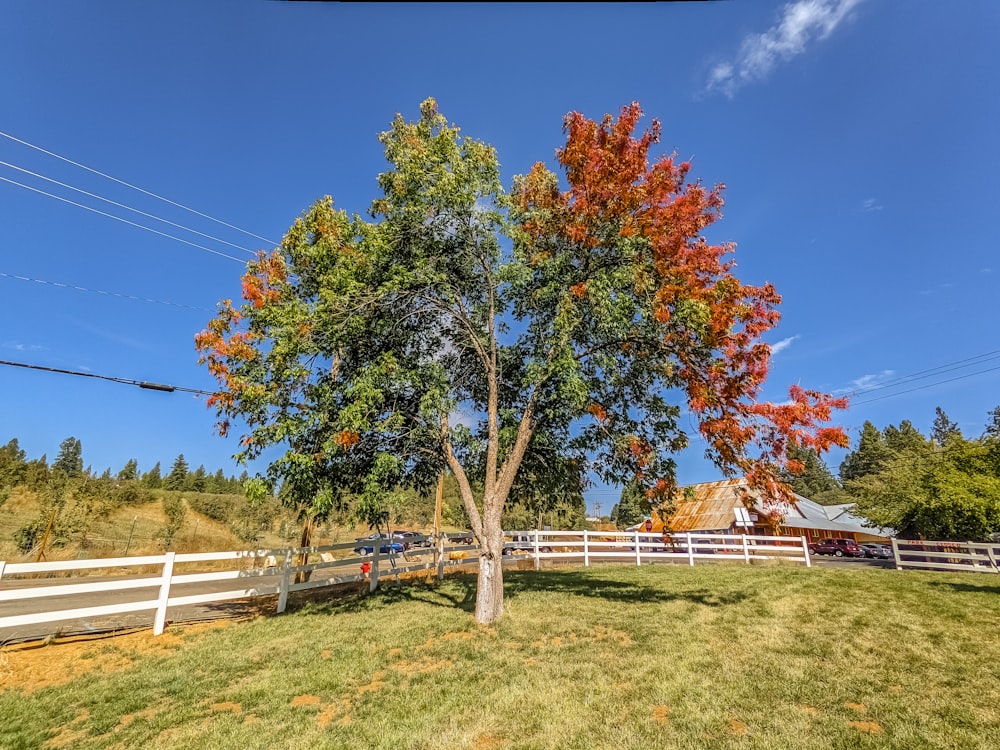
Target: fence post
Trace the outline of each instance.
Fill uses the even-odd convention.
[[[381,543],[381,538],[373,540],[372,566],[370,578],[369,593],[373,592],[378,588],[380,551]]]
[[[583,536],[583,541],[584,563],[585,567],[589,567],[589,558],[588,531],[584,529]],[[0,575],[2,575],[2,567],[0,567]]]
[[[6,565],[6,561],[0,561],[0,579],[2,579],[4,570]]]
[[[537,528],[533,530],[533,545],[534,565],[535,571],[540,570],[539,542],[538,539],[539,531]]]
[[[689,566],[694,566],[695,562],[694,557],[694,550],[692,536],[691,532],[685,533],[688,556],[689,560]]]
[[[634,539],[636,558],[636,565],[641,567],[641,550],[639,538],[639,531],[635,529],[634,534]]]
[[[276,613],[282,613],[286,610],[290,584],[290,574],[292,554],[292,548],[286,548],[284,556],[281,578],[279,589],[279,597],[276,609]]]
[[[172,551],[165,554],[162,576],[156,611],[154,619],[154,628],[153,632],[154,636],[162,634],[165,627],[167,606],[174,562],[175,553]]]
[[[899,549],[897,544],[897,540],[895,537],[891,537],[890,539],[893,551],[893,554],[896,567],[897,570],[902,570],[902,566],[901,562]]]
[[[746,534],[742,534],[741,537],[743,552],[745,561],[748,563],[750,562],[750,556],[749,552],[748,539]]]
[[[437,574],[438,580],[443,580],[444,574],[444,552],[446,539],[445,535],[442,534],[438,536],[437,543]]]
[[[804,536],[800,537],[802,543],[803,553],[804,553],[805,563],[807,567],[811,567],[811,561],[807,538]]]

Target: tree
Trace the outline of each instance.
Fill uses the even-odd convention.
[[[170,473],[163,481],[164,488],[170,490],[181,490],[185,489],[187,485],[189,469],[188,464],[183,454],[179,454],[175,460]]]
[[[793,443],[788,446],[788,457],[792,466],[783,470],[783,477],[795,493],[821,504],[836,504],[849,501],[841,486],[821,457],[814,451]]]
[[[51,468],[63,471],[68,478],[77,478],[83,475],[82,445],[80,440],[73,437],[69,437],[61,443],[59,452]]]
[[[914,451],[919,451],[925,448],[927,444],[927,438],[917,430],[909,420],[903,420],[898,427],[889,424],[883,431],[885,444],[888,449],[895,452]]]
[[[923,448],[894,454],[879,471],[849,482],[847,488],[856,500],[855,511],[879,526],[895,529],[899,536],[905,538],[921,537],[942,540],[987,540],[1000,529],[1000,475],[997,471],[996,446],[966,440],[959,435],[951,435],[944,449],[926,442]]]
[[[847,454],[840,467],[840,480],[845,483],[869,474],[877,473],[891,456],[891,452],[886,445],[882,434],[874,424],[866,420],[863,426],[859,441],[855,450]]]
[[[628,483],[623,487],[618,503],[613,506],[610,519],[618,529],[626,529],[642,520],[644,516],[650,513],[651,505],[642,486],[633,481]]]
[[[962,435],[956,423],[951,421],[941,407],[935,407],[935,418],[932,429],[931,438],[936,444],[941,446],[945,445],[949,438],[956,435]]]
[[[133,458],[129,460],[118,474],[117,479],[124,481],[130,481],[137,480],[139,476],[137,460]]]
[[[217,315],[195,339],[203,362],[220,383],[209,404],[217,410],[222,435],[237,418],[247,425],[238,459],[245,461],[278,444],[286,451],[268,467],[267,481],[318,518],[353,496],[358,514],[375,521],[382,516],[393,487],[431,488],[445,465],[455,477],[480,552],[476,621],[489,624],[503,615],[501,515],[528,454],[542,440],[563,460],[586,459],[585,469],[608,481],[636,480],[651,498],[667,497],[674,487],[672,454],[689,444],[679,422],[681,401],[696,419],[710,455],[728,475],[745,474],[750,485],[777,496],[788,490],[779,477],[789,439],[819,450],[847,443],[844,433],[825,424],[844,401],[795,387],[785,405],[760,401],[771,349],[759,339],[778,323],[780,297],[771,285],[747,286],[734,277],[729,244],[711,245],[701,233],[721,215],[722,191],[686,181],[690,165],[667,155],[650,164],[648,151],[659,139],[660,123],[634,138],[641,111],[636,103],[597,123],[576,112],[565,118],[566,145],[556,153],[569,188],[540,163],[515,181],[511,195],[502,190],[495,149],[458,133],[427,99],[416,123],[398,117],[380,137],[390,167],[377,178],[382,194],[370,207],[371,221],[336,210],[330,197],[319,200],[294,223],[278,248],[251,261],[243,278],[243,305],[224,300]]]
[[[989,416],[990,418],[986,426],[985,436],[996,437],[1000,437],[1000,406],[998,406],[989,412]]]
[[[20,448],[18,440],[14,438],[0,448],[0,488],[17,485],[23,482],[26,469],[26,452]]]
[[[141,482],[148,489],[159,489],[162,485],[162,481],[160,465],[158,461],[151,470],[143,474]]]
[[[200,493],[206,491],[206,486],[208,477],[204,465],[200,465],[191,475],[188,483],[189,487],[192,491]]]

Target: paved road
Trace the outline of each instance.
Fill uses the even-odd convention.
[[[0,644],[152,627],[154,610],[12,627],[0,628]],[[0,602],[0,615],[4,616],[133,602],[155,599],[159,591],[159,581],[154,581],[147,586],[94,593]],[[275,611],[277,596],[271,594],[252,598],[172,607],[168,610],[168,622],[176,623],[246,616]],[[280,579],[277,575],[259,576],[249,575],[245,578],[189,584],[176,584],[171,587],[171,597],[221,592],[244,588],[273,589]],[[817,567],[894,569],[894,561],[844,558],[813,555],[812,561]],[[0,591],[48,585],[54,586],[84,582],[84,577],[56,578],[47,580],[6,578],[0,579]],[[349,567],[314,571],[312,581],[355,572],[353,565]],[[144,576],[86,576],[86,582],[135,580]],[[355,590],[368,584],[357,582],[338,585],[344,589]],[[665,561],[657,564],[687,564],[686,561]],[[419,553],[407,553],[411,562],[419,557]],[[315,589],[301,593],[315,596]],[[154,572],[144,577],[154,578]]]
[[[135,612],[0,628],[0,644],[52,638],[102,633],[110,631],[152,627],[155,611],[151,609]],[[91,593],[73,594],[0,602],[0,616],[8,616],[155,600],[159,593],[160,582],[154,579],[149,585]],[[250,598],[172,607],[168,610],[168,622],[186,622],[242,616],[276,611],[277,593],[267,593]],[[277,568],[272,575],[259,575],[259,571],[247,571],[247,577],[217,581],[173,584],[170,591],[170,598],[245,589],[274,592],[280,581]],[[142,575],[96,576],[78,576],[71,578],[38,579],[5,577],[0,580],[0,591],[49,586],[60,586],[73,583],[120,582],[125,583],[145,578],[156,579],[156,572]],[[313,571],[311,582],[360,573],[360,558],[351,558],[349,566]],[[338,584],[331,580],[331,584],[356,590],[366,584],[359,582]],[[412,563],[419,555],[407,554]],[[314,594],[316,590],[310,589],[301,594]],[[298,596],[293,592],[290,599],[295,600]]]

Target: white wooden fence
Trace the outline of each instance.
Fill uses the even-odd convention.
[[[998,565],[1000,558],[1000,543],[953,542],[917,540],[900,540],[892,538],[892,545],[896,569],[907,569],[957,570],[973,572],[1000,573]]]
[[[538,568],[541,560],[581,560],[586,567],[594,560],[633,562],[637,565],[675,560],[686,561],[693,566],[696,560],[741,560],[748,563],[754,560],[780,559],[812,566],[806,537],[740,535],[696,533],[676,533],[665,537],[658,533],[590,531],[545,531],[533,530],[508,532],[508,551],[512,554],[530,554]]]
[[[414,548],[406,554],[385,554],[376,544],[372,554],[360,557],[352,552],[359,542],[305,548],[267,549],[183,554],[168,552],[162,555],[119,558],[28,563],[0,563],[0,582],[9,584],[0,589],[0,629],[154,610],[154,634],[159,635],[165,629],[168,608],[278,594],[277,612],[284,612],[290,592],[368,579],[371,591],[377,587],[379,579],[435,568],[439,577],[443,576],[445,567],[478,563],[474,546],[464,543],[464,536],[441,536],[434,548]],[[81,596],[131,589],[153,589],[155,594],[136,601],[86,606],[67,606],[65,597],[73,597],[81,604]],[[53,574],[106,570],[114,575],[108,580],[62,584]],[[4,614],[4,602],[20,602],[36,599],[39,606],[26,613]],[[230,569],[185,573],[176,570],[180,566],[220,562]],[[183,594],[176,589],[186,587],[190,591],[195,584],[201,584],[199,593]],[[160,568],[153,575],[135,571],[144,568]],[[30,575],[34,578],[15,582],[10,576]],[[233,587],[213,585],[205,584],[233,581]],[[364,573],[361,565],[367,561],[371,569]]]
[[[153,633],[158,636],[166,628],[168,608],[278,594],[277,612],[284,612],[290,592],[344,583],[366,581],[373,592],[381,579],[432,569],[440,579],[447,567],[478,564],[478,546],[468,543],[469,534],[441,535],[431,548],[412,548],[404,554],[381,552],[375,539],[366,543],[375,548],[372,554],[361,557],[353,553],[358,542],[304,548],[268,549],[184,554],[169,552],[162,555],[30,563],[0,563],[0,629],[6,629],[153,610]],[[653,562],[711,560],[750,561],[777,558],[811,565],[805,538],[692,534],[675,534],[667,541],[659,534],[533,530],[509,533],[503,562],[514,563],[527,554],[538,569],[543,561],[582,561],[585,567],[598,560],[640,564]],[[135,601],[94,604],[100,593],[147,589],[150,594]],[[105,580],[92,580],[52,577],[83,571],[108,571]],[[199,572],[181,572],[178,568],[200,566]],[[12,613],[10,603],[18,602],[21,613]],[[206,563],[227,568],[205,571]],[[30,599],[38,607],[23,604]]]

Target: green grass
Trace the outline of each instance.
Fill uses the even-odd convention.
[[[1000,744],[1000,582],[993,577],[864,569],[805,569],[777,566],[702,565],[591,568],[507,573],[507,616],[496,628],[480,629],[473,623],[474,578],[453,578],[439,585],[391,588],[369,597],[306,605],[284,616],[262,619],[185,639],[182,648],[123,671],[88,674],[71,683],[26,694],[13,689],[0,693],[0,747],[11,750],[51,745],[78,748],[617,748],[997,748]]]

